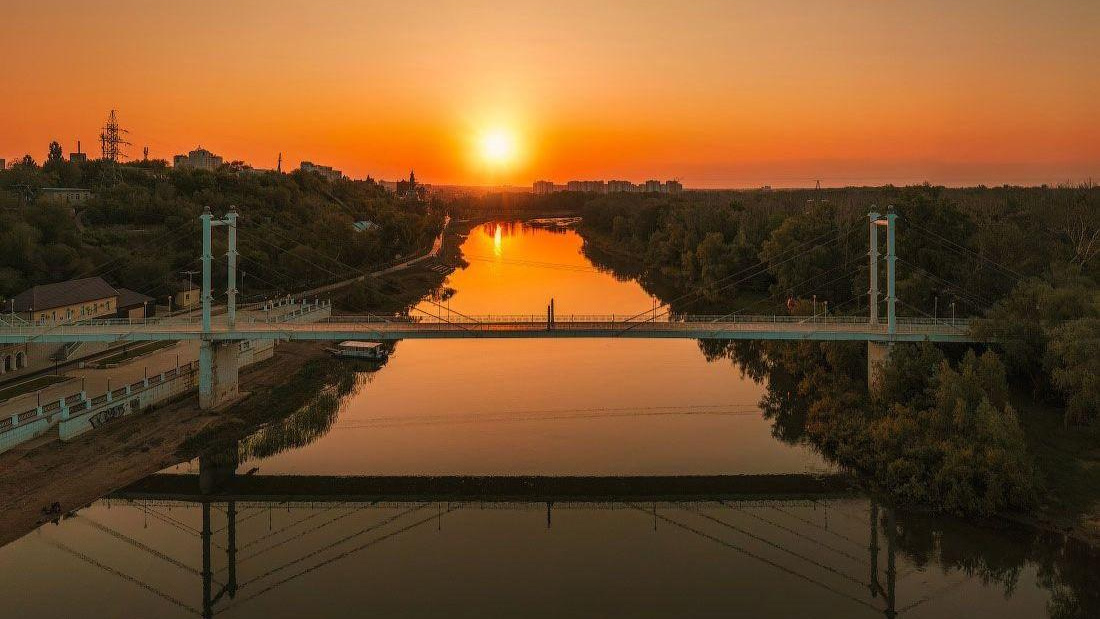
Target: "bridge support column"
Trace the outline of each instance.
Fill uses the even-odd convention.
[[[878,226],[881,215],[872,210],[869,214],[869,318],[871,326],[877,326],[879,321],[878,303],[879,299],[878,278]]]
[[[887,361],[891,351],[892,344],[887,342],[867,341],[867,383],[868,389],[872,389],[876,381],[876,374]]]
[[[896,248],[896,221],[897,215],[892,210],[886,214],[887,226],[887,294],[888,332],[892,335],[897,332],[896,323],[896,264],[897,255]]]
[[[236,341],[206,341],[201,342],[199,354],[199,374],[200,378],[199,391],[200,409],[215,408],[236,399],[239,391],[238,376],[238,359],[239,347]]]

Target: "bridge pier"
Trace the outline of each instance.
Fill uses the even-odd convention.
[[[885,363],[888,359],[892,348],[892,343],[887,342],[867,341],[867,381],[868,389],[872,389],[876,381],[876,373]]]
[[[238,343],[234,341],[220,342],[206,340],[201,343],[199,354],[199,400],[201,409],[212,409],[234,400],[238,397],[239,391],[238,375],[239,363],[238,357],[239,349]]]

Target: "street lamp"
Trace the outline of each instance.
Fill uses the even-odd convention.
[[[188,317],[190,323],[193,306],[193,275],[197,274],[200,271],[186,270],[180,273],[185,274],[188,276]]]

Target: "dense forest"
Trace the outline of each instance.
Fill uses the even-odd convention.
[[[1071,187],[949,189],[931,186],[864,188],[806,191],[692,192],[675,196],[626,194],[586,196],[581,227],[589,256],[620,272],[628,272],[669,303],[671,313],[771,313],[864,315],[868,310],[868,211],[898,215],[897,255],[898,314],[941,319],[974,317],[972,329],[996,343],[979,347],[897,345],[869,391],[865,348],[845,344],[701,342],[709,359],[730,358],[753,377],[770,383],[765,405],[778,438],[810,443],[902,504],[921,505],[960,514],[983,515],[1006,509],[1028,510],[1049,497],[1027,431],[1043,425],[1041,420],[1023,418],[1009,401],[1020,396],[1062,416],[1059,425],[1094,442],[1100,422],[1100,271],[1100,188],[1090,185]]]
[[[441,226],[441,212],[417,201],[402,201],[372,180],[331,182],[310,173],[282,174],[252,170],[240,164],[230,164],[217,171],[172,169],[163,160],[117,164],[105,161],[72,163],[52,155],[41,167],[28,158],[0,172],[0,297],[8,297],[32,285],[100,274],[112,284],[160,296],[188,287],[187,270],[198,270],[201,248],[199,215],[206,206],[218,217],[234,205],[238,211],[240,264],[245,295],[289,292],[360,269],[380,265],[430,245]],[[46,187],[90,188],[93,197],[80,204],[68,207],[43,194]],[[224,261],[225,234],[215,234],[215,260]],[[374,223],[359,232],[352,225],[359,220]],[[215,268],[215,280],[221,280],[224,269]]]

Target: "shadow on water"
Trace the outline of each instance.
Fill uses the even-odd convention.
[[[764,566],[822,598],[820,602],[853,604],[891,619],[940,602],[961,587],[1000,589],[1007,600],[1017,593],[1022,573],[1034,571],[1036,584],[1048,591],[1047,613],[1052,619],[1095,617],[1098,610],[1096,557],[1060,538],[1016,529],[993,530],[917,512],[898,510],[852,493],[849,486],[836,482],[764,475],[682,479],[654,477],[610,478],[415,477],[283,478],[236,474],[244,448],[234,448],[200,457],[198,475],[157,475],[109,497],[116,509],[130,506],[142,510],[168,506],[201,512],[201,527],[194,542],[201,547],[201,608],[193,609],[204,617],[241,607],[325,566],[337,566],[384,541],[424,528],[439,528],[442,518],[466,520],[496,513],[541,511],[548,531],[560,517],[575,528],[580,514],[591,523],[620,512],[651,518],[653,530],[665,530],[752,565]],[[338,519],[373,510],[380,515],[333,544],[307,538],[310,528],[270,544],[285,531],[319,517]],[[272,509],[302,514],[284,527],[259,534],[240,523]],[[292,552],[277,565],[254,565],[256,556],[290,542]],[[479,535],[478,543],[491,547],[498,523],[481,530],[462,529],[465,535]],[[935,574],[935,586],[913,587],[919,574]],[[610,542],[595,532],[582,542],[590,547]],[[846,526],[829,526],[830,512]],[[763,526],[754,529],[739,517],[747,518]]]

